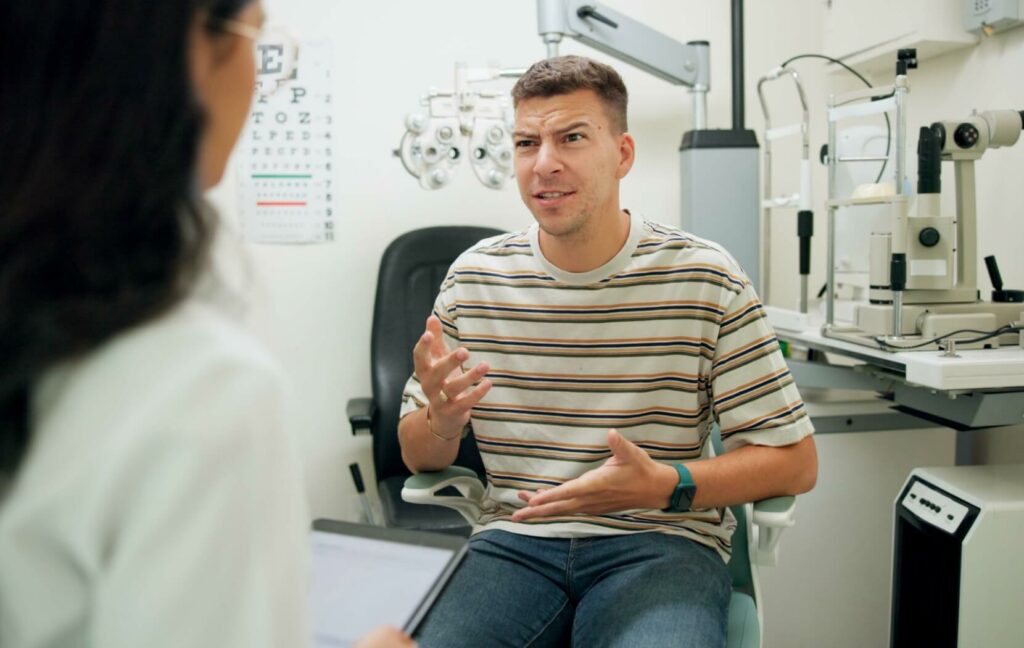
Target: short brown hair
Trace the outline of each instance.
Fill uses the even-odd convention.
[[[620,76],[612,67],[588,58],[572,55],[545,59],[533,64],[517,82],[512,90],[513,103],[516,108],[522,100],[539,97],[544,98],[566,94],[585,89],[594,91],[606,107],[612,126],[622,132],[627,132],[627,113],[628,93]]]

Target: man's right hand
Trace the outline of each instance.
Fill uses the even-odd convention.
[[[396,628],[389,626],[381,626],[372,631],[356,642],[355,648],[416,648],[417,644],[408,635]]]
[[[444,343],[441,322],[433,313],[426,321],[426,330],[413,349],[415,373],[428,400],[428,424],[435,435],[445,438],[458,438],[469,420],[471,410],[490,390],[492,383],[484,378],[490,368],[485,361],[465,371],[462,364],[469,359],[469,352],[461,347],[451,352]]]

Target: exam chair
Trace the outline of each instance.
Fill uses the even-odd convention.
[[[730,602],[727,632],[727,648],[760,648],[762,644],[761,628],[763,624],[758,567],[776,565],[779,537],[784,528],[793,526],[795,519],[795,496],[783,496],[731,507],[738,523],[732,539],[732,557],[728,565],[732,581],[733,590]],[[479,517],[484,488],[476,474],[460,466],[452,466],[442,471],[417,474],[406,479],[402,494],[406,502],[434,506],[447,506],[461,514],[469,524],[474,524]],[[716,424],[711,435],[716,456],[724,452],[719,430]],[[454,489],[459,495],[448,495]]]
[[[374,466],[384,523],[388,526],[469,536],[470,527],[459,514],[444,506],[416,506],[403,501],[401,493],[405,479],[411,474],[402,461],[397,432],[403,389],[413,370],[412,350],[423,331],[437,294],[450,266],[461,253],[482,239],[503,233],[498,229],[464,226],[439,226],[414,230],[401,235],[388,246],[381,259],[376,290],[371,337],[371,376],[372,398],[353,398],[347,402],[347,414],[353,435],[366,430],[371,434]],[[474,440],[471,435],[462,442],[456,465],[464,467],[464,475],[480,482],[485,474]]]

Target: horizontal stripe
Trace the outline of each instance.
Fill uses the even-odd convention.
[[[610,458],[612,454],[607,445],[592,445],[588,446],[512,438],[498,438],[476,435],[476,439],[479,450],[483,454],[540,459],[552,461],[567,461],[575,463],[589,463],[598,464]],[[703,445],[703,436],[700,441],[681,444],[676,444],[652,440],[632,440],[634,444],[647,452],[652,458],[664,460],[685,460],[699,456]]]
[[[477,335],[463,334],[459,341],[468,351],[526,355],[609,357],[684,355],[693,356],[702,355],[710,359],[713,355],[714,347],[711,341],[706,339],[681,337],[677,338],[574,339],[555,339]]]
[[[787,368],[782,368],[775,372],[744,384],[732,390],[723,392],[714,396],[717,410],[725,405],[729,405],[737,401],[743,401],[745,397],[762,392],[766,388],[780,389],[785,386],[792,383],[792,378]]]
[[[465,319],[470,319],[501,321],[513,321],[534,324],[585,324],[594,325],[620,323],[645,322],[659,321],[672,322],[681,327],[685,326],[689,322],[717,324],[718,318],[712,314],[684,311],[667,311],[658,313],[654,315],[642,313],[623,313],[610,316],[562,314],[561,315],[518,313],[484,312],[477,311],[473,313],[467,313],[460,315]]]
[[[666,308],[690,308],[723,315],[724,311],[720,305],[712,302],[697,300],[680,301],[667,300],[654,302],[632,302],[602,305],[586,304],[580,305],[526,304],[495,302],[461,301],[458,305],[464,308],[488,308],[496,310],[517,310],[547,312],[564,312],[605,313],[623,311],[631,312],[639,310],[649,310],[653,311]]]
[[[734,409],[745,406],[751,405],[762,399],[769,397],[781,392],[786,387],[794,383],[792,377],[788,376],[786,378],[770,381],[764,384],[757,389],[748,392],[724,406],[716,407],[715,410],[719,417]]]
[[[711,377],[713,381],[730,369],[730,365],[743,361],[752,357],[757,357],[759,352],[766,349],[772,352],[778,350],[778,343],[774,334],[769,334],[740,347],[733,351],[716,358]]]
[[[626,412],[557,410],[553,408],[527,408],[513,405],[505,406],[480,403],[473,410],[473,417],[481,420],[510,423],[524,423],[573,427],[602,428],[629,428],[644,425],[662,425],[676,427],[696,427],[707,415],[707,406],[703,405],[693,412],[673,411],[668,408],[656,408]]]
[[[478,446],[482,456],[487,455],[498,457],[514,457],[534,459],[556,462],[570,462],[574,464],[592,464],[591,468],[595,468],[613,456],[610,451],[591,457],[583,456],[572,453],[554,450],[547,451],[522,449],[514,447],[503,447],[484,444]],[[686,461],[701,457],[700,445],[695,450],[687,451],[664,451],[650,450],[646,453],[653,459],[664,461]]]
[[[785,407],[736,425],[728,429],[721,429],[722,440],[734,434],[773,428],[789,424],[806,417],[806,411],[801,400],[789,404]]]
[[[487,479],[496,486],[508,488],[528,488],[540,486],[544,486],[553,487],[558,486],[568,480],[548,476],[509,472],[502,472],[490,469],[486,470]]]
[[[722,310],[714,306],[696,303],[644,303],[586,307],[461,301],[456,305],[456,317],[466,319],[485,319],[556,323],[600,323],[620,321],[692,320],[717,323],[722,317]]]
[[[571,392],[582,393],[639,393],[662,390],[677,391],[687,393],[695,393],[706,388],[705,379],[698,376],[668,373],[654,374],[642,374],[615,376],[611,375],[579,375],[533,374],[492,369],[487,377],[496,386],[513,389]]]
[[[661,285],[679,283],[703,283],[730,288],[735,293],[743,288],[743,281],[720,267],[706,264],[683,264],[672,266],[664,266],[626,270],[612,277],[588,285],[576,285],[563,283],[542,270],[527,270],[503,269],[474,266],[456,266],[445,283],[472,285],[476,284],[514,288],[543,288],[574,291],[647,285]]]
[[[617,530],[638,532],[651,531],[662,531],[671,532],[681,535],[690,535],[695,536],[695,540],[721,549],[722,552],[728,554],[731,550],[731,541],[721,536],[708,532],[703,531],[694,526],[643,522],[625,519],[620,516],[597,516],[580,514],[572,516],[554,516],[528,519],[517,523],[534,526],[576,524],[580,524],[600,527]],[[484,525],[500,521],[512,522],[511,514],[493,514],[480,519]]]
[[[551,449],[555,448],[569,451],[593,453],[600,451],[608,451],[607,445],[601,444],[577,444],[561,441],[546,441],[538,439],[524,439],[520,437],[498,437],[479,435],[477,437],[478,442],[539,448]],[[681,444],[649,439],[630,440],[631,442],[645,449],[674,450],[696,448],[693,444],[685,443]]]
[[[749,302],[738,311],[725,317],[722,321],[720,326],[723,331],[730,330],[740,321],[753,312],[762,311],[761,304],[755,300]]]
[[[474,286],[474,285],[521,289],[538,289],[568,291],[595,291],[630,288],[638,286],[662,286],[700,284],[729,289],[735,289],[732,283],[712,275],[688,275],[686,276],[667,276],[641,277],[607,283],[583,284],[566,284],[540,279],[525,278],[512,281],[495,277],[473,276],[459,277],[456,282],[461,286]]]
[[[719,331],[719,340],[720,340],[741,330],[756,321],[767,317],[762,307],[759,303],[753,303],[736,316],[730,316],[722,324]]]

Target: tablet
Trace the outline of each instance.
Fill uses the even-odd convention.
[[[316,520],[311,533],[312,555],[312,579],[310,602],[314,646],[321,647],[349,646],[379,625],[392,625],[412,634],[464,557],[468,546],[467,539],[461,537],[327,520]]]

